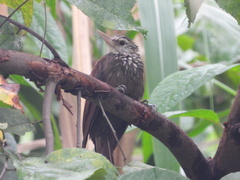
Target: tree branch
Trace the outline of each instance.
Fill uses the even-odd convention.
[[[228,121],[224,123],[225,128],[218,148],[216,153],[214,157],[211,161],[213,165],[214,176],[215,175],[214,179],[219,179],[224,176],[232,172],[235,172],[240,171],[240,150],[239,152],[240,146],[240,89],[238,89],[237,93],[228,118]]]
[[[75,95],[81,90],[82,96],[88,100],[97,104],[97,99],[100,99],[105,110],[117,116],[131,124],[135,125],[141,129],[151,134],[164,144],[174,155],[179,162],[189,178],[194,180],[212,180],[212,173],[210,164],[204,157],[196,145],[180,128],[164,116],[156,112],[154,112],[145,105],[126,96],[107,84],[98,80],[93,77],[77,71],[73,69],[61,66],[56,62],[37,57],[29,54],[0,49],[0,72],[6,74],[15,74],[22,75],[37,83],[37,85],[44,85],[44,81],[48,78],[54,79],[65,91]]]
[[[12,19],[9,19],[9,18],[2,15],[0,15],[0,18],[4,18],[6,20],[1,24],[5,23],[5,21],[9,21],[8,22],[13,24],[19,28],[20,30],[22,29],[29,33],[35,37],[43,43],[41,44],[43,44],[50,50],[54,57],[54,59],[60,61],[58,62],[64,66],[68,67],[68,65],[63,61],[58,53],[55,49],[55,48],[51,47],[53,46],[41,36],[37,33],[26,26]]]

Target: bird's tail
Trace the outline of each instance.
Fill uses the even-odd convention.
[[[116,141],[114,137],[113,136],[109,136],[107,137],[103,137],[105,138],[99,137],[95,138],[95,151],[102,154],[103,155],[113,164],[114,164],[113,152],[116,147]]]

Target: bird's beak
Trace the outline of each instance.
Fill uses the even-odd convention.
[[[115,47],[114,46],[112,39],[104,33],[98,30],[97,31],[98,33],[103,39],[107,44],[108,45],[111,47]]]

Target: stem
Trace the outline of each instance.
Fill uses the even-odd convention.
[[[77,143],[76,147],[79,148],[81,147],[81,91],[78,91],[77,98],[77,125],[76,123],[77,131]]]
[[[46,87],[43,100],[42,109],[42,118],[44,131],[46,142],[46,154],[48,154],[54,151],[54,138],[51,123],[51,117],[50,119],[51,113],[51,109],[52,101],[55,89],[57,84],[54,80],[50,79],[46,81]]]

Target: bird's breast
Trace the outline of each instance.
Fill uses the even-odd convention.
[[[138,99],[143,90],[143,64],[141,60],[139,55],[125,55],[117,54],[119,55],[114,55],[108,56],[108,57],[105,64],[103,72],[104,81],[111,85],[111,86],[116,87],[120,85],[124,85],[128,88],[126,94],[133,97],[133,98]],[[136,90],[137,89],[141,89],[141,93],[134,94]]]

